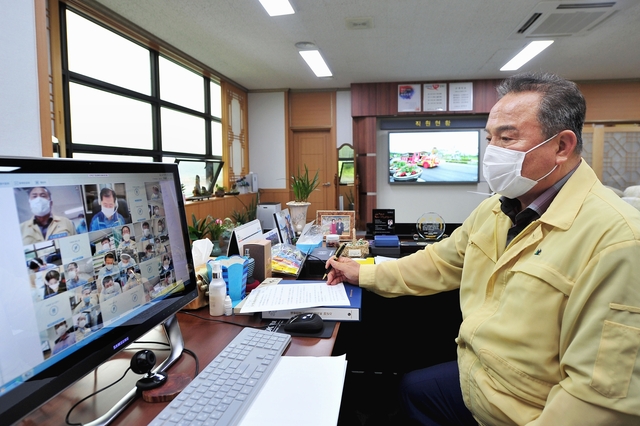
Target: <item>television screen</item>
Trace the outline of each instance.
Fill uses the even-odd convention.
[[[395,184],[438,184],[477,183],[479,179],[480,129],[454,130],[448,130],[389,132],[389,182]]]

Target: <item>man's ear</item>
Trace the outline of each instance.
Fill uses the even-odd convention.
[[[564,130],[559,133],[558,149],[556,153],[556,157],[559,163],[562,163],[575,156],[575,152],[577,145],[577,137],[573,131],[569,130]]]

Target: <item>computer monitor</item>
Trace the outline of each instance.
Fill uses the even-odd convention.
[[[122,163],[34,158],[0,158],[0,222],[3,228],[0,252],[0,417],[5,424],[12,424],[75,382],[159,324],[176,324],[174,314],[197,296],[196,283],[186,223],[183,199],[176,165],[160,163]]]

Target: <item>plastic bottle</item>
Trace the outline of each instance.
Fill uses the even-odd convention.
[[[233,314],[232,300],[231,299],[229,295],[226,295],[224,302],[224,314],[225,316],[229,316]]]
[[[209,308],[211,316],[220,316],[224,315],[224,303],[226,295],[226,284],[222,276],[222,267],[219,261],[214,261],[212,264],[212,279],[209,285]]]

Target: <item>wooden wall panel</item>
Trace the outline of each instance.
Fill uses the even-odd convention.
[[[236,196],[214,197],[207,200],[187,202],[185,206],[185,211],[188,224],[192,223],[191,215],[195,214],[197,220],[209,215],[215,218],[223,218],[230,217],[234,210],[241,212],[244,207],[243,203],[248,207],[257,194],[250,193],[248,194],[241,194]]]
[[[353,118],[353,138],[354,150],[356,154],[363,154],[376,152],[376,117],[366,117],[362,118]]]
[[[292,200],[293,196],[289,189],[260,189],[260,203],[266,203],[277,202],[281,203],[281,209],[287,208],[286,203]]]
[[[360,227],[362,229],[366,229],[366,223],[373,223],[372,214],[372,210],[377,208],[377,196],[373,195],[361,194],[360,197],[360,215],[359,213]]]
[[[372,156],[358,155],[356,158],[358,174],[360,178],[360,192],[377,192],[376,171],[376,156]]]
[[[357,83],[351,85],[351,94],[352,104],[351,113],[352,117],[372,116],[376,116],[377,89],[376,85],[365,83]]]
[[[628,81],[630,82],[584,83],[577,83],[584,96],[587,104],[586,122],[640,122],[640,81]]]
[[[478,81],[474,81],[474,88],[473,92],[474,96],[474,112],[479,113],[488,113],[498,100],[498,95],[496,89],[501,80],[482,80]]]
[[[335,112],[333,106],[334,104],[335,92],[290,92],[289,99],[290,127],[294,129],[315,128],[313,129],[331,128],[333,124],[333,120]]]
[[[398,83],[379,83],[375,85],[377,89],[376,104],[376,116],[389,116],[396,115],[398,110]]]

